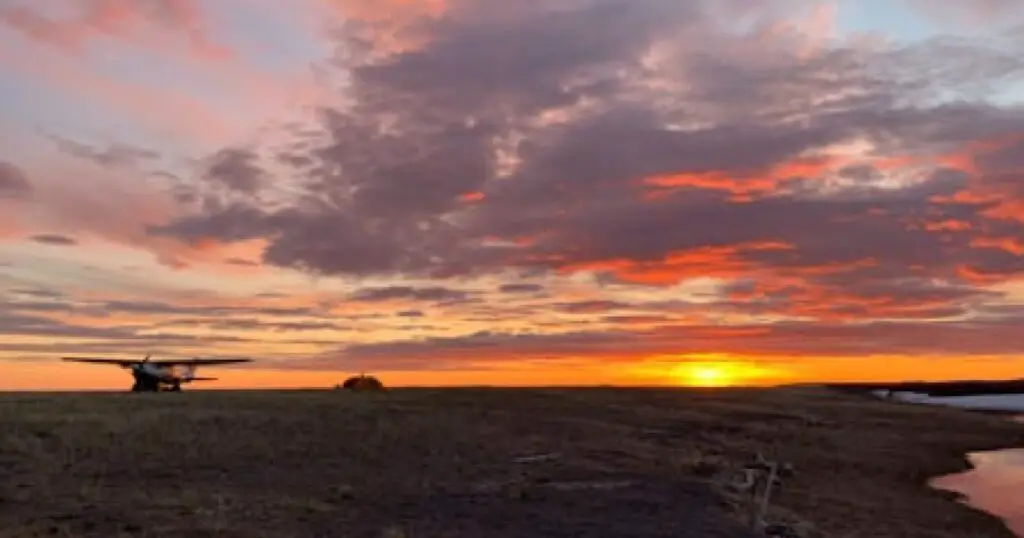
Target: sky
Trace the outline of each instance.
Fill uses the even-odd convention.
[[[131,379],[115,368],[61,363],[60,356],[250,357],[255,363],[200,372],[224,378],[209,387],[329,386],[356,372],[374,373],[391,385],[506,384],[764,384],[856,380],[1020,377],[1024,368],[1024,5],[1016,0],[706,0],[290,0],[0,0],[0,390],[125,388]]]

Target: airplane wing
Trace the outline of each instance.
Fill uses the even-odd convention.
[[[194,359],[174,359],[152,360],[149,363],[164,366],[194,366],[231,364],[252,362],[252,359],[242,358],[207,359],[196,358]]]
[[[62,360],[70,362],[75,362],[99,364],[110,364],[125,367],[139,363],[139,360],[112,359],[106,358],[80,357],[62,357]]]

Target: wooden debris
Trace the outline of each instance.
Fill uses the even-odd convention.
[[[519,464],[538,463],[550,461],[556,461],[561,459],[561,453],[545,453],[547,454],[542,454],[518,457],[513,460],[513,462]]]

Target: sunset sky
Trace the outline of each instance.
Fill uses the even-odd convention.
[[[1024,377],[1024,4],[1018,0],[173,0],[0,0],[0,389],[127,388],[131,377],[113,367],[60,363],[60,356],[252,357],[255,364],[199,372],[224,377],[210,387],[325,386],[365,370],[392,384],[572,384],[781,383],[831,380]]]

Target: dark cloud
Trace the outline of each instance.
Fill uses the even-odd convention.
[[[662,315],[614,315],[612,316],[602,316],[601,321],[612,324],[619,325],[628,325],[635,324],[654,325],[665,324],[674,321],[670,316]]]
[[[413,318],[417,318],[422,317],[426,314],[419,310],[406,310],[402,311],[396,313],[396,316],[400,317]]]
[[[109,327],[95,327],[61,322],[44,316],[20,313],[10,308],[3,308],[0,312],[0,334],[11,336],[35,336],[81,338],[93,338],[110,339],[131,337],[141,326],[108,328]],[[40,310],[47,310],[45,306]]]
[[[121,143],[115,143],[104,149],[100,149],[90,145],[75,141],[55,135],[48,135],[60,151],[81,159],[88,160],[102,167],[135,167],[159,159],[160,155],[158,152]]]
[[[249,194],[254,194],[262,188],[265,177],[265,173],[259,165],[259,157],[253,150],[242,148],[226,148],[217,152],[208,159],[203,177],[207,181],[223,186],[229,190]]]
[[[180,316],[203,315],[219,315],[236,313],[253,315],[258,314],[269,316],[313,316],[321,312],[317,309],[310,307],[279,307],[263,306],[245,307],[198,305],[182,305],[159,301],[140,301],[116,300],[101,303],[95,306],[108,312],[117,313],[152,315],[176,315]]]
[[[21,300],[7,302],[7,307],[8,311],[20,314],[46,312],[60,312],[64,313],[78,310],[74,304],[62,301],[43,301]]]
[[[458,302],[469,298],[470,292],[438,286],[428,287],[396,286],[374,287],[360,289],[349,295],[349,300],[364,302],[403,301],[449,302]]]
[[[960,355],[1014,355],[1024,352],[1024,346],[1014,336],[1020,318],[1007,318],[999,322],[882,322],[837,325],[801,322],[741,326],[671,325],[642,330],[586,330],[556,333],[523,332],[519,333],[501,333],[486,331],[455,337],[439,337],[354,345],[309,361],[298,361],[296,366],[313,367],[329,363],[348,367],[371,366],[379,370],[429,367],[439,369],[456,368],[460,365],[507,361],[563,361],[575,358],[601,358],[607,360],[633,360],[638,356],[671,355],[675,357],[704,353],[749,354],[753,349],[765,360],[790,360],[802,357],[859,357],[875,355],[941,356]]]
[[[308,174],[310,195],[289,208],[271,211],[244,204],[182,219],[157,231],[192,239],[209,236],[230,240],[271,237],[263,261],[330,274],[421,274],[451,276],[514,267],[545,267],[613,258],[658,260],[675,251],[748,242],[781,241],[796,245],[792,263],[851,262],[855,256],[904,257],[899,263],[929,264],[939,258],[977,257],[982,265],[1008,265],[983,253],[942,245],[936,234],[908,229],[903,219],[935,211],[980,219],[976,204],[935,205],[928,196],[957,194],[946,180],[895,190],[869,187],[868,164],[848,165],[838,175],[853,183],[839,194],[821,194],[822,178],[800,161],[807,152],[865,137],[902,153],[904,145],[943,150],[1024,126],[1024,115],[983,105],[948,105],[908,108],[900,101],[931,94],[933,68],[944,64],[940,78],[957,92],[956,69],[1021,74],[1021,62],[965,44],[931,43],[889,51],[827,50],[806,61],[784,51],[761,52],[748,38],[707,33],[708,24],[689,8],[668,8],[663,2],[586,2],[574,9],[523,14],[511,21],[438,22],[426,47],[365,65],[354,64],[356,105],[350,112],[324,111],[321,122],[328,142],[308,151],[317,164]],[[643,69],[622,80],[622,73],[654,43],[664,44],[684,67],[673,80]],[[521,162],[507,180],[499,177],[495,140],[519,133],[530,135],[513,150]],[[596,103],[577,118],[540,128],[527,125],[538,114],[589,101]],[[639,180],[669,175],[684,183],[649,204]],[[764,181],[768,174],[779,184],[775,192],[738,203],[733,191]],[[722,54],[674,51],[699,38],[720,40],[730,51]],[[624,23],[619,31],[594,36],[588,29],[606,19]],[[495,245],[490,239],[540,238],[524,248]],[[809,99],[832,92],[841,96],[808,112]],[[710,174],[726,177],[717,188],[691,178]],[[480,191],[480,203],[462,204],[460,196]],[[767,63],[754,70],[749,62],[761,55]],[[670,85],[663,94],[641,83]],[[698,123],[684,130],[666,122]],[[385,119],[392,133],[379,134]],[[900,78],[884,79],[899,67]]]
[[[178,325],[213,324],[219,322],[238,323],[237,328],[247,323],[255,323],[256,318],[262,318],[262,327],[288,328],[290,323],[296,323],[311,330],[318,328],[342,328],[327,319],[330,315],[326,309],[315,307],[279,307],[267,305],[232,306],[201,304],[175,304],[170,302],[150,300],[122,300],[100,301],[73,300],[62,294],[43,290],[13,290],[14,297],[6,302],[6,308],[12,312],[23,313],[67,311],[93,318],[105,318],[113,315],[146,316],[158,316],[168,319],[167,323]],[[300,321],[293,318],[307,318]]]
[[[570,313],[598,313],[629,308],[629,304],[618,301],[604,300],[590,300],[586,301],[579,301],[564,303],[557,303],[549,306],[554,309]]]
[[[232,257],[225,260],[226,264],[244,267],[254,267],[259,265],[258,263],[250,260],[239,258]]]
[[[538,284],[531,284],[522,283],[518,284],[507,284],[499,286],[499,291],[502,293],[512,294],[529,293],[537,293],[543,291],[544,287]]]
[[[353,41],[339,41],[338,65],[351,75],[346,95],[351,107],[320,110],[314,128],[292,132],[276,163],[292,170],[291,194],[268,204],[255,197],[264,176],[254,152],[225,148],[216,180],[242,195],[152,228],[151,233],[190,241],[267,239],[261,263],[326,275],[449,279],[478,276],[597,274],[601,283],[667,287],[690,279],[712,277],[728,283],[705,306],[636,304],[617,300],[554,302],[537,308],[639,325],[678,315],[723,314],[820,321],[826,325],[777,325],[764,340],[696,340],[682,349],[763,345],[791,352],[824,350],[933,349],[923,324],[933,320],[983,349],[1006,349],[1006,344],[978,344],[976,326],[963,321],[1000,297],[985,286],[1024,276],[1024,233],[1021,144],[1024,109],[983,99],[995,87],[1024,77],[1021,43],[978,44],[950,37],[909,44],[844,44],[824,49],[772,23],[761,3],[733,2],[713,14],[693,3],[646,0],[581,0],[543,7],[465,0],[441,18],[417,21],[412,31],[423,44],[389,54]],[[356,301],[464,301],[468,292],[442,287],[399,286],[361,289],[349,297]],[[591,338],[590,334],[552,341],[537,335],[509,337],[488,333],[453,342],[474,349],[499,342],[562,346]],[[417,346],[352,348],[353,357],[380,352],[404,354]],[[497,290],[508,295],[543,291],[534,284],[507,284]],[[900,343],[897,325],[844,326],[871,320],[906,323],[908,337]],[[812,342],[806,349],[786,347],[781,338],[801,338],[805,331]],[[749,30],[737,31],[733,16],[759,16]],[[492,319],[494,312],[473,311],[474,319]],[[612,346],[637,344],[627,335]]]
[[[35,299],[59,299],[65,297],[64,293],[58,290],[45,288],[16,288],[9,290],[11,293],[28,297]]]
[[[24,172],[17,166],[7,161],[0,160],[0,198],[21,198],[28,194],[32,191],[32,186]]]
[[[73,246],[78,244],[78,241],[72,237],[56,234],[38,234],[30,237],[30,240],[38,243],[59,246]]]
[[[11,341],[0,344],[0,352],[22,354],[26,356],[78,353],[113,353],[122,352],[166,354],[208,354],[231,350],[232,346],[275,345],[285,355],[290,348],[302,349],[304,357],[313,349],[327,349],[341,345],[346,339],[330,337],[330,333],[341,334],[354,328],[336,322],[325,315],[321,317],[309,316],[307,310],[294,308],[255,307],[194,307],[155,302],[96,302],[72,300],[59,296],[13,293],[0,303],[0,335],[11,337]],[[327,332],[329,336],[319,339],[296,336],[307,332]],[[151,319],[139,320],[138,316],[155,314],[165,318],[155,321]],[[118,323],[119,318],[111,314],[124,314],[130,321]],[[62,321],[69,314],[73,315],[76,322]],[[19,341],[26,338],[42,341],[36,342]]]
[[[269,321],[252,318],[228,318],[224,319],[210,318],[176,320],[168,323],[169,326],[200,326],[219,331],[258,331],[281,332],[330,331],[348,331],[352,328],[334,322],[318,320],[292,321],[273,320]]]

